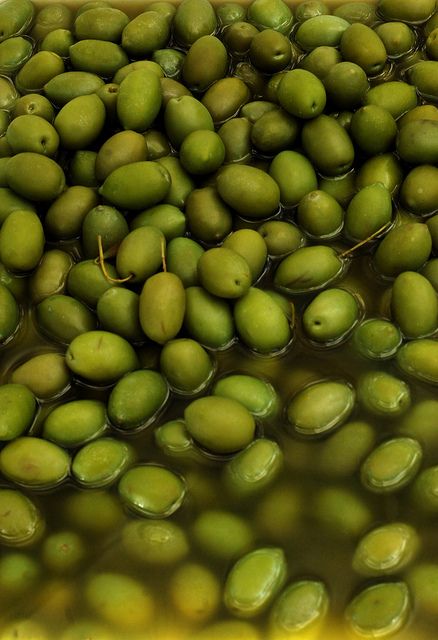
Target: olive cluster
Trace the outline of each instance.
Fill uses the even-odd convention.
[[[430,519],[438,514],[438,440],[436,434],[438,358],[438,14],[435,0],[381,0],[376,4],[349,1],[332,10],[321,0],[306,0],[293,8],[281,0],[254,0],[247,6],[231,2],[215,7],[207,0],[155,1],[133,16],[120,4],[99,0],[82,4],[76,11],[57,2],[37,10],[30,0],[4,0],[0,4],[0,402],[0,542],[7,548],[0,559],[0,584],[9,594],[4,612],[0,604],[0,640],[11,637],[133,639],[205,640],[327,638],[334,624],[336,637],[390,637],[412,624],[428,640],[436,627],[438,563],[418,560]],[[350,544],[346,582],[348,594],[318,567],[328,545],[339,558]],[[320,529],[313,560],[302,545],[303,561],[295,572],[296,548]],[[157,618],[161,589],[172,621]],[[102,556],[95,571],[86,568],[94,552]],[[79,622],[61,618],[63,609],[76,611]]]

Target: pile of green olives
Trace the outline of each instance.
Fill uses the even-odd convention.
[[[212,3],[208,0],[153,0],[134,7],[117,0],[70,3],[0,0],[0,550],[0,640],[338,640],[394,637],[398,640],[436,640],[438,564],[435,548],[438,510],[438,6],[436,0],[388,0],[343,2],[264,0]]]

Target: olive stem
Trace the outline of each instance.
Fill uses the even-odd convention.
[[[344,258],[352,253],[357,249],[365,244],[377,236],[386,228],[393,222],[389,221],[382,226],[369,236],[340,254],[339,255],[340,258]]]
[[[98,233],[97,238],[99,254],[98,262],[105,277],[108,281],[118,283],[123,283],[128,281],[133,278],[133,273],[124,278],[114,278],[107,272],[105,264],[105,259],[102,242],[102,236]]]
[[[167,272],[167,267],[165,253],[165,249],[164,240],[165,239],[161,238],[161,251],[162,267],[164,272]]]

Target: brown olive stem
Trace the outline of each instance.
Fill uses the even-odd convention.
[[[105,255],[103,250],[102,237],[101,235],[97,235],[97,238],[99,254],[98,262],[105,277],[108,281],[116,283],[123,283],[128,281],[132,279],[133,275],[131,274],[125,278],[114,278],[110,275],[106,269],[105,262]]]
[[[391,222],[387,222],[372,234],[355,245],[347,250],[338,255],[341,259],[353,253],[357,249],[365,244],[377,236],[386,228],[391,224]]]

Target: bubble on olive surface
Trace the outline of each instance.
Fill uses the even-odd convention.
[[[413,481],[420,468],[423,457],[422,447],[417,440],[407,437],[395,437],[380,443],[367,457],[361,465],[360,473],[361,481],[365,488],[374,493],[395,493]]]
[[[288,570],[285,556],[282,549],[275,547],[257,548],[242,556],[231,568],[226,579],[224,589],[224,603],[227,609],[237,617],[242,618],[254,617],[266,609],[283,586],[286,579]]]

